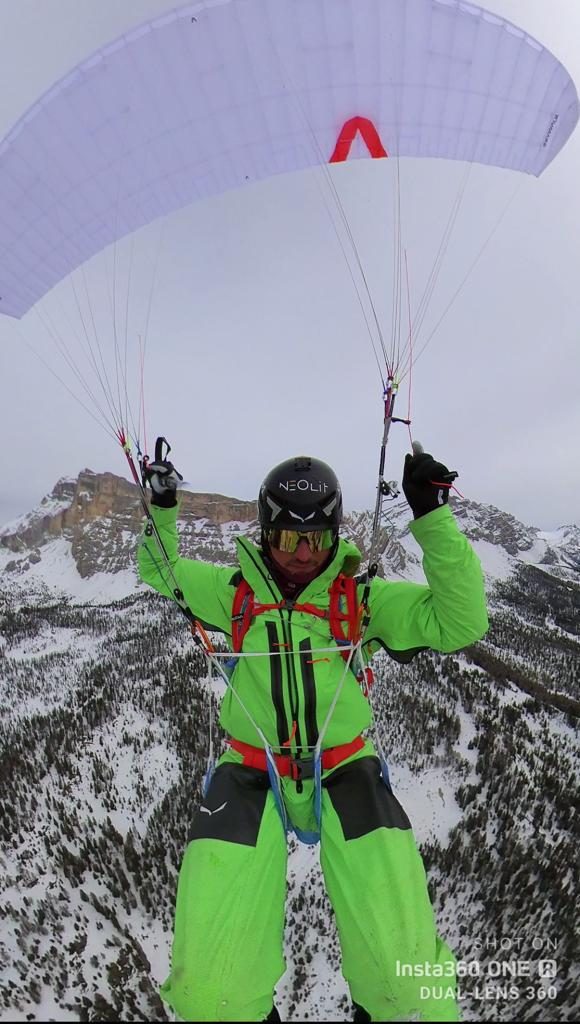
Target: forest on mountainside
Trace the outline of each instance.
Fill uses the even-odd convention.
[[[207,682],[205,665],[170,603],[147,593],[105,606],[58,604],[21,607],[4,598],[0,623],[5,642],[0,652],[0,822],[2,885],[0,944],[2,1020],[17,1012],[35,1020],[49,990],[56,1006],[80,1020],[168,1020],[157,990],[170,939],[177,872],[206,769],[210,713],[215,721],[217,701]],[[579,753],[575,717],[524,692],[514,671],[568,695],[578,695],[578,629],[558,633],[572,596],[567,592],[554,601],[549,623],[542,627],[539,596],[527,587],[501,585],[487,640],[457,656],[422,655],[409,666],[399,666],[382,653],[376,659],[375,714],[394,777],[406,770],[419,792],[426,773],[437,772],[457,807],[457,822],[445,838],[426,837],[422,847],[441,930],[462,961],[479,960],[484,971],[498,952],[480,947],[482,936],[518,938],[520,956],[538,962],[538,942],[555,943],[558,966],[555,995],[542,1002],[522,990],[517,999],[478,1000],[475,978],[462,983],[462,1009],[465,1020],[573,1020],[580,1005],[574,929],[580,843],[578,813]],[[339,943],[316,859],[305,872],[295,840],[291,840],[287,926],[288,971],[280,1000],[289,1019],[313,1019],[313,1006],[324,1005],[335,1020],[350,1014],[343,984],[321,991],[321,969],[339,974]],[[545,665],[537,663],[544,635]],[[484,668],[486,653],[492,657],[493,672]]]

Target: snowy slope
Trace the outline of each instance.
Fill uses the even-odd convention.
[[[62,481],[58,495],[0,534],[0,907],[0,1020],[167,1020],[156,990],[168,969],[176,875],[206,764],[209,705],[223,694],[223,684],[208,684],[204,667],[172,605],[143,590],[131,562],[140,519],[126,493],[108,479],[105,493],[94,475],[88,481]],[[412,821],[428,867],[440,928],[462,958],[487,963],[498,955],[477,947],[482,940],[518,939],[521,956],[538,963],[537,937],[556,944],[558,1000],[479,998],[472,983],[464,985],[461,1008],[466,1021],[567,1021],[580,1011],[580,987],[573,935],[580,827],[574,811],[580,762],[576,720],[557,700],[580,701],[580,588],[574,562],[580,550],[578,526],[543,534],[494,509],[469,503],[456,507],[460,523],[480,554],[488,582],[492,620],[489,636],[473,649],[449,658],[423,655],[406,668],[378,655],[375,707],[395,791]],[[339,942],[319,869],[319,851],[290,842],[286,951],[288,970],[278,986],[277,1001],[284,1020],[346,1020],[352,1015],[347,987],[341,975]],[[209,516],[206,502],[198,515],[185,509],[180,531],[185,551],[228,564],[233,560],[236,535],[255,532],[254,520]],[[408,509],[392,508],[383,569],[391,577],[423,581],[420,550],[407,530]],[[344,529],[364,550],[369,540],[370,512],[349,514]]]

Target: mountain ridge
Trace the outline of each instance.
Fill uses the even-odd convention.
[[[35,509],[0,528],[0,570],[20,576],[41,562],[43,548],[52,541],[62,539],[69,541],[72,558],[80,577],[86,579],[101,571],[112,572],[131,569],[135,542],[142,528],[143,516],[139,490],[134,483],[112,473],[99,474],[86,469],[75,479],[62,477]],[[534,562],[565,579],[580,566],[580,528],[572,524],[549,532],[525,525],[513,516],[494,507],[464,499],[452,499],[453,510],[461,528],[477,549],[489,577],[503,577],[514,569],[515,560]],[[184,490],[180,492],[179,528],[184,554],[231,563],[235,556],[234,539],[237,532],[259,538],[256,503],[213,493],[199,493]],[[400,500],[388,505],[382,540],[382,571],[404,575],[407,568],[415,579],[420,569],[418,548],[412,544],[408,530],[410,512],[405,501]],[[364,557],[368,551],[372,515],[369,510],[346,512],[343,532],[359,545]],[[499,565],[485,555],[489,545],[503,556],[505,562]]]

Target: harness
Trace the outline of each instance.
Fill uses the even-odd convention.
[[[327,621],[332,635],[347,666],[352,669],[366,698],[374,680],[372,670],[359,658],[358,665],[353,665],[353,646],[357,645],[361,637],[364,607],[358,600],[356,579],[340,573],[329,588],[329,606],[327,610],[310,603],[287,599],[274,603],[259,603],[248,581],[242,578],[236,589],[232,607],[232,645],[234,656],[227,667],[235,667],[236,655],[241,653],[245,636],[256,616],[267,612],[280,610],[299,611]],[[289,753],[276,753],[230,738],[228,744],[243,757],[243,765],[269,773],[273,792],[283,824],[288,827],[283,798],[279,785],[279,778],[289,778],[296,782],[299,793],[304,779],[315,779],[315,811],[319,831],[305,834],[293,826],[300,840],[310,844],[318,841],[321,817],[322,789],[322,772],[336,767],[363,748],[365,742],[362,736],[357,736],[350,742],[322,750],[313,757],[295,758]]]
[[[256,601],[254,593],[249,583],[243,578],[238,585],[234,597],[232,608],[232,647],[235,654],[241,653],[245,636],[256,616],[271,611],[284,609],[306,613],[328,621],[331,634],[340,649],[341,656],[348,662],[352,645],[357,644],[361,637],[361,628],[363,620],[364,606],[358,601],[357,582],[354,577],[339,574],[332,583],[329,589],[329,606],[328,611],[311,603],[301,603],[286,599],[276,603],[260,603]],[[366,698],[374,681],[372,669],[368,666],[361,664],[356,667],[355,675]]]
[[[289,598],[273,603],[259,603],[249,583],[242,577],[237,585],[232,605],[232,619],[231,630],[233,657],[224,665],[228,672],[226,682],[235,667],[238,655],[243,655],[242,649],[245,636],[256,616],[271,611],[299,611],[328,621],[331,634],[345,663],[345,673],[352,669],[366,699],[375,680],[371,668],[363,663],[359,647],[367,616],[364,600],[358,602],[357,579],[340,574],[329,587],[329,606],[327,610],[307,602],[296,602]],[[288,777],[296,783],[298,792],[302,792],[302,781],[308,779],[314,779],[314,810],[318,830],[306,832],[291,824],[300,841],[314,845],[320,838],[322,807],[322,773],[337,766],[365,747],[365,740],[359,735],[349,742],[330,748],[320,749],[321,737],[312,757],[296,758],[290,753],[275,753],[256,725],[264,747],[256,747],[230,737],[227,744],[242,756],[242,764],[267,773],[284,830],[288,831],[289,823],[280,782],[281,778]],[[388,773],[381,750],[382,777],[388,786]],[[339,687],[323,728],[324,733],[340,691]],[[209,769],[204,782],[204,796],[209,787],[212,773]],[[359,654],[359,660],[353,665],[353,656]],[[283,746],[289,746],[295,727],[292,736]]]

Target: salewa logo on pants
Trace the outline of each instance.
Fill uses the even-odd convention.
[[[226,800],[221,806],[213,810],[201,805],[200,810],[203,814],[204,813],[211,815],[218,813],[224,809],[228,805]]]

